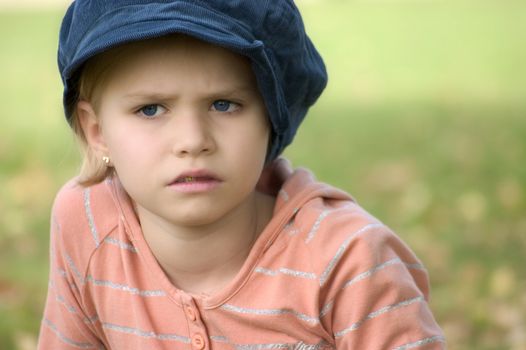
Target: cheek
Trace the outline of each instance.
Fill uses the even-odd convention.
[[[262,128],[257,130],[253,130],[250,132],[245,131],[244,133],[238,134],[234,136],[240,139],[238,148],[240,152],[241,152],[252,159],[246,159],[252,162],[259,158],[265,157],[268,146],[269,132],[265,129]]]
[[[260,133],[260,145],[262,148],[265,156],[265,158],[268,152],[271,140],[271,131],[269,123],[265,120],[263,126],[262,124],[262,129]]]
[[[259,149],[262,147],[266,150],[270,139],[271,127],[269,121],[262,109],[258,114],[257,118],[247,130],[251,130],[251,136],[247,137],[248,142],[253,146],[249,148],[255,148]]]
[[[251,169],[258,178],[264,166],[267,156],[270,133],[268,128],[261,128],[247,137],[244,138],[244,143],[239,147],[240,157],[245,165],[245,169]]]
[[[112,160],[117,170],[120,168],[132,168],[136,165],[142,164],[152,158],[152,150],[155,146],[154,141],[147,133],[143,133],[137,132],[131,125],[120,125],[117,123],[108,123],[107,129],[103,131],[105,135],[104,137]]]

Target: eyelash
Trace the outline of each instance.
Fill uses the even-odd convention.
[[[144,105],[137,109],[136,114],[138,114],[142,117],[146,119],[154,119],[157,115],[158,110],[156,108],[156,113],[153,115],[148,115],[144,113],[144,110],[149,107],[161,107],[161,108],[166,110],[166,108],[160,104],[157,104],[153,103],[155,104],[150,104]]]
[[[217,99],[219,100],[214,100],[210,106],[210,110],[220,113],[231,114],[236,112],[242,107],[241,104],[229,100],[223,99]],[[147,104],[140,107],[135,111],[135,113],[146,119],[154,119],[157,117],[157,113],[159,113],[158,108],[166,110],[167,108],[160,104],[154,103],[150,104]],[[216,104],[218,103],[228,103],[228,109],[223,111],[222,110],[218,110]],[[149,115],[144,112],[145,108],[157,107],[153,115]],[[232,111],[227,111],[233,107],[235,109]]]
[[[220,113],[225,113],[229,114],[237,112],[241,107],[241,104],[229,100],[223,99],[217,99],[219,100],[215,100],[211,105],[210,108],[215,108],[214,112],[215,111],[216,111]],[[232,107],[235,109],[232,111],[225,110],[227,111],[225,111],[217,110],[217,107],[213,106],[218,103],[227,103],[229,108],[228,108],[229,110],[231,106]]]

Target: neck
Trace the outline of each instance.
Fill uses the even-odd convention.
[[[243,206],[235,209],[227,216],[209,225],[197,226],[178,226],[157,217],[143,208],[137,208],[137,210],[144,236],[157,260],[169,278],[175,286],[190,293],[199,294],[210,294],[224,286],[233,279],[243,264],[251,249],[253,244],[271,217],[273,204],[268,196],[255,192],[251,199]]]

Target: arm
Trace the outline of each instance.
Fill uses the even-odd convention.
[[[55,218],[57,214],[54,208],[51,233],[50,252],[50,268],[48,294],[41,326],[38,344],[38,350],[94,349],[100,349],[104,348],[95,333],[94,324],[97,320],[95,315],[88,315],[83,308],[79,291],[84,283],[84,277],[79,271],[64,245],[64,240],[73,238],[74,232],[68,232],[67,227],[61,227]]]
[[[329,299],[326,303],[326,315],[330,320],[332,331],[337,349],[445,349],[445,341],[442,333],[435,321],[428,305],[429,282],[426,270],[406,245],[383,225],[369,224],[342,245],[343,252],[326,283],[330,286]]]

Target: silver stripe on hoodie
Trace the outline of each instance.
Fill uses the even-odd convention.
[[[282,198],[284,202],[290,201],[289,200],[290,198],[287,192],[283,189],[281,189],[278,193]]]
[[[223,336],[210,336],[210,340],[215,342],[224,343],[230,343],[228,339],[229,338],[227,338]]]
[[[333,348],[323,340],[317,344],[307,344],[301,341],[297,343],[280,343],[258,344],[238,344],[234,345],[237,350],[255,350],[276,349],[299,350],[317,350],[322,349]]]
[[[339,290],[342,290],[358,282],[371,277],[377,272],[382,270],[387,267],[399,264],[404,264],[408,269],[426,270],[421,264],[415,263],[411,264],[403,262],[400,258],[394,258],[377,265],[357,275],[346,282],[344,284]],[[290,275],[290,276],[308,279],[317,279],[316,274],[308,272],[293,270],[285,268],[281,268],[277,270],[273,270],[261,267],[257,267],[255,272],[274,277],[280,273]],[[320,313],[320,319],[331,310],[335,300],[332,300],[325,304]]]
[[[425,300],[423,296],[419,296],[417,297],[411,298],[395,304],[388,305],[377,310],[369,314],[360,320],[354,323],[350,326],[338,332],[334,333],[335,338],[339,338],[352,331],[354,331],[361,327],[366,321],[373,319],[381,315],[412,304],[418,302],[424,302]]]
[[[84,203],[85,211],[88,222],[90,229],[92,235],[96,245],[98,247],[100,243],[98,231],[97,231],[93,215],[91,208],[91,203],[90,199],[91,189],[87,187],[84,191]]]
[[[88,276],[86,279],[87,282],[91,282],[93,285],[98,286],[107,287],[113,289],[122,291],[127,292],[134,295],[138,295],[146,297],[157,297],[166,295],[164,291],[160,290],[141,290],[137,288],[128,286],[128,285],[117,283],[111,281],[105,280],[99,280],[95,279],[91,276]]]
[[[345,251],[347,247],[354,238],[359,235],[371,229],[379,227],[383,227],[384,225],[380,223],[372,223],[364,226],[350,235],[339,248],[335,255],[329,263],[327,267],[324,271],[320,277],[320,286],[323,286],[327,280],[330,274]]]
[[[441,342],[445,343],[445,338],[442,336],[432,336],[434,337],[430,337],[422,339],[418,341],[402,345],[393,349],[394,350],[403,350],[415,348],[425,345],[437,342]]]
[[[223,336],[211,336],[210,340],[220,343],[226,343],[233,346],[236,350],[252,350],[277,349],[300,350],[315,350],[333,348],[332,346],[323,340],[322,340],[317,344],[307,344],[302,341],[295,343],[277,343],[255,344],[236,344],[232,343],[229,339]]]
[[[426,270],[422,265],[417,263],[413,264],[404,263],[400,258],[394,258],[375,266],[368,270],[357,275],[349,280],[340,288],[338,292],[358,282],[368,278],[375,274],[376,272],[380,271],[385,268],[391,266],[398,264],[404,264],[407,268],[411,269]],[[331,299],[322,309],[320,316],[320,318],[324,316],[331,310],[334,303],[334,299]]]
[[[187,344],[191,344],[191,339],[187,337],[174,334],[158,334],[152,331],[147,331],[136,328],[125,326],[110,323],[102,322],[103,329],[104,328],[111,330],[128,334],[134,335],[145,338],[153,338],[159,340],[167,341],[167,340],[171,341],[175,341]]]
[[[67,262],[71,270],[80,282],[81,283],[85,283],[84,279],[82,275],[77,268],[69,254],[66,253],[64,254]]]
[[[87,349],[96,348],[94,345],[88,342],[84,342],[76,341],[68,337],[60,331],[56,325],[52,323],[49,319],[45,318],[43,322],[48,328],[52,330],[59,339],[66,344],[83,349]]]
[[[295,270],[290,269],[286,268],[280,268],[277,270],[273,270],[261,267],[256,267],[255,272],[263,274],[270,276],[275,276],[279,274],[279,273],[282,274],[300,278],[309,279],[317,279],[317,277],[315,273]]]
[[[67,301],[61,295],[55,294],[55,300],[63,305],[70,313],[75,314],[77,313],[77,311],[75,307],[67,303]]]
[[[309,243],[314,237],[318,231],[322,222],[330,213],[332,211],[327,209],[322,211],[322,212],[318,217],[312,227],[305,241],[305,243]]]
[[[98,320],[99,322],[99,319],[98,315],[93,315],[95,316],[88,317],[84,317],[84,319],[83,319],[85,324],[95,324]]]
[[[110,237],[106,237],[104,240],[105,243],[111,244],[116,246],[122,249],[130,251],[134,253],[137,253],[137,249],[132,245],[128,243],[123,242],[117,239]]]
[[[228,311],[245,314],[249,314],[270,316],[290,314],[303,321],[316,324],[319,323],[319,318],[306,315],[290,309],[261,309],[245,308],[236,306],[229,304],[225,304],[221,306],[221,308]]]

